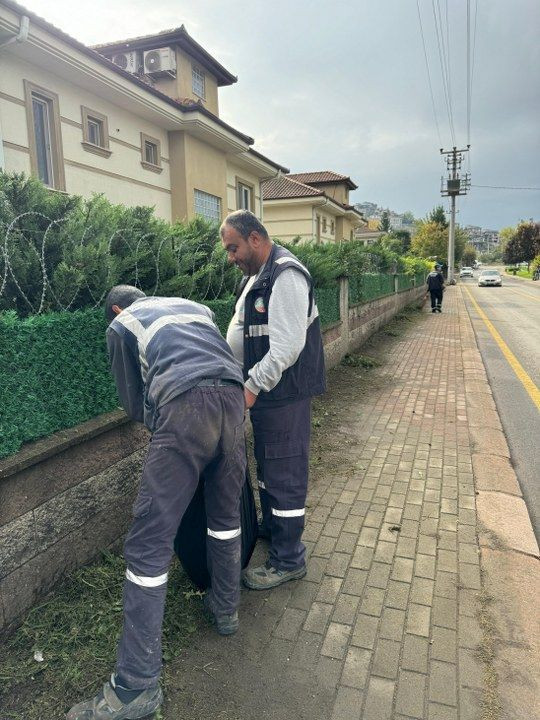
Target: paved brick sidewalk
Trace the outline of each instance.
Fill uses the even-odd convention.
[[[465,391],[478,398],[477,407],[494,407],[461,294],[451,287],[446,294],[443,315],[426,314],[395,342],[370,395],[343,408],[339,439],[329,451],[335,459],[335,475],[317,479],[308,497],[309,511],[305,537],[310,553],[308,577],[266,593],[243,592],[240,633],[228,641],[205,633],[179,664],[177,696],[174,691],[164,711],[164,718],[241,718],[367,720],[410,718],[433,720],[478,719],[486,668],[476,657],[482,638],[478,618],[481,585],[470,436]]]

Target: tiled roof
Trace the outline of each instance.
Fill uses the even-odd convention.
[[[316,189],[294,179],[289,175],[283,176],[267,181],[261,184],[263,197],[263,200],[271,200],[292,198],[305,197],[316,197],[324,195],[323,191]]]
[[[346,182],[350,189],[356,189],[357,187],[350,177],[331,171],[317,171],[313,172],[291,174],[288,176],[300,182],[310,184],[317,183],[333,183]]]

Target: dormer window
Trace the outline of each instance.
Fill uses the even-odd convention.
[[[206,96],[205,91],[205,74],[198,66],[192,65],[192,90],[195,95],[204,100]]]

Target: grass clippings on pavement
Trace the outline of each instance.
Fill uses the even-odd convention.
[[[114,669],[117,643],[122,623],[122,591],[125,563],[122,556],[105,552],[101,561],[78,570],[58,586],[46,602],[32,609],[24,623],[3,647],[0,674],[0,719],[5,720],[41,720],[59,718],[74,703],[93,696]],[[163,654],[165,664],[176,657],[202,622],[202,606],[198,594],[175,561],[170,572],[163,636]],[[165,670],[164,681],[166,686],[167,674]]]

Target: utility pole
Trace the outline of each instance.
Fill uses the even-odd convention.
[[[447,173],[447,178],[441,178],[441,195],[444,197],[450,197],[451,203],[448,250],[448,284],[454,284],[455,242],[455,227],[456,197],[459,195],[465,195],[470,186],[470,176],[466,172],[463,176],[460,172],[464,154],[469,151],[471,145],[467,145],[467,148],[459,150],[454,146],[451,151],[445,151],[441,148],[440,153],[446,157]]]

